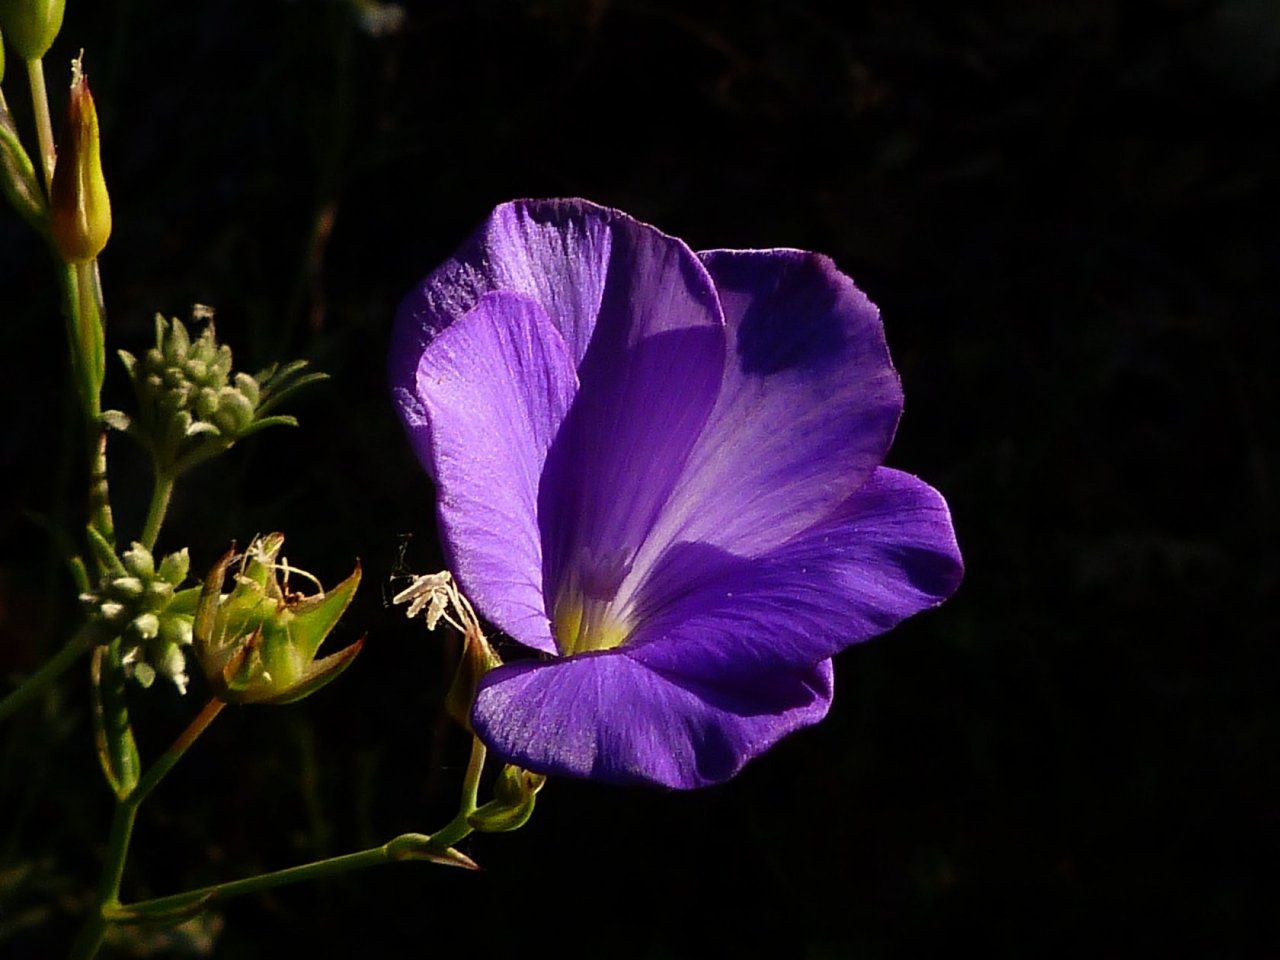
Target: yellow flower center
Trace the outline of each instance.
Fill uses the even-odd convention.
[[[563,591],[555,606],[554,621],[555,636],[562,655],[569,656],[580,653],[612,649],[623,643],[630,631],[629,625],[614,615],[610,601],[591,598],[579,591],[570,589]]]

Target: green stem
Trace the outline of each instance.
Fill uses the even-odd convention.
[[[104,313],[97,259],[65,266],[66,299],[71,313],[71,343],[86,423],[96,432],[101,414],[100,395],[105,372]]]
[[[89,524],[110,544],[115,544],[115,534],[110,503],[106,455],[107,435],[105,431],[101,431],[98,436],[91,463],[89,502]]]
[[[407,860],[425,860],[475,869],[475,864],[451,848],[453,843],[473,832],[466,819],[475,811],[480,779],[487,751],[480,739],[474,738],[463,787],[459,812],[449,824],[432,835],[405,833],[379,846],[242,879],[215,884],[176,894],[128,904],[119,903],[118,891],[137,806],[221,708],[221,703],[214,700],[138,785],[133,794],[118,806],[111,833],[111,854],[100,894],[100,909],[88,922],[72,952],[72,960],[89,960],[96,955],[110,923],[136,923],[174,921],[194,915],[216,901],[301,882],[315,880],[379,864]]]
[[[144,775],[127,798],[117,803],[110,832],[107,857],[100,884],[97,907],[87,920],[72,950],[72,960],[88,960],[96,955],[102,944],[110,921],[109,914],[119,907],[119,892],[138,809],[142,803],[222,710],[225,704],[216,698],[210,700],[184,731]]]
[[[54,656],[10,693],[0,703],[0,722],[39,694],[63,673],[83,654],[93,646],[92,630],[86,625]]]
[[[99,392],[102,380],[95,376],[95,352],[92,340],[93,330],[89,323],[97,323],[100,332],[100,320],[93,309],[92,297],[83,294],[79,268],[73,264],[59,263],[59,279],[62,289],[72,372],[84,419],[96,435],[100,413]],[[97,338],[101,344],[101,334]]]
[[[215,884],[173,895],[127,904],[109,906],[104,912],[107,922],[125,923],[176,920],[191,916],[215,902],[296,883],[320,879],[384,863],[412,860],[430,860],[448,865],[474,868],[474,864],[462,857],[451,859],[446,854],[455,852],[441,846],[434,835],[407,833],[398,836],[384,844],[356,852],[320,860],[238,880]]]
[[[473,832],[474,828],[468,822],[470,817],[478,808],[478,796],[479,784],[487,753],[486,747],[479,738],[473,736],[470,756],[463,783],[462,794],[459,809],[454,818],[442,829],[431,835],[434,843],[442,847],[450,847]]]
[[[212,885],[183,893],[121,906],[116,913],[124,919],[131,915],[162,914],[193,906],[202,907],[215,900],[224,900],[237,896],[300,882],[317,879],[390,861],[389,843],[364,850],[238,880]]]
[[[169,505],[175,482],[172,473],[156,465],[154,469],[153,490],[146,518],[140,540],[148,550],[153,550]]]
[[[46,189],[51,196],[52,182],[56,158],[51,118],[43,68],[42,59],[27,60],[27,67],[37,131],[37,136],[41,154]]]

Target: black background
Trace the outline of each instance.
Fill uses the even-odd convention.
[[[314,1],[70,3],[64,30],[46,63],[56,105],[65,63],[82,46],[99,111],[116,228],[102,259],[111,348],[146,349],[154,312],[186,316],[193,302],[215,305],[219,331],[245,369],[302,355],[333,377],[290,405],[303,425],[252,439],[180,486],[160,547],[190,546],[196,570],[259,531],[285,530],[289,558],[332,584],[361,558],[366,582],[337,639],[370,636],[363,656],[339,682],[297,707],[230,709],[143,808],[123,894],[135,899],[339,853],[450,817],[467,743],[438,713],[450,651],[384,604],[392,574],[438,568],[430,486],[405,444],[383,381],[386,341],[397,300],[503,199],[579,195],[623,209],[701,248],[791,246],[830,253],[882,309],[907,408],[889,464],[920,474],[948,496],[969,573],[953,601],[837,658],[836,704],[825,724],[793,736],[726,785],[686,795],[553,780],[521,833],[466,841],[481,875],[409,863],[231,902],[219,910],[214,956],[255,958],[312,950],[390,957],[435,955],[453,945],[482,955],[912,957],[980,950],[988,956],[1133,955],[1266,956],[1276,949],[1277,710],[1275,336],[1277,117],[1280,15],[1266,0],[1045,3],[496,2],[411,4],[397,34],[371,37],[347,3]],[[73,528],[80,506],[75,421],[66,401],[65,343],[48,255],[20,220],[0,212],[0,672],[16,678],[74,629],[75,603],[47,525]],[[54,698],[0,729],[0,955],[41,958],[63,953],[93,889],[111,806],[90,747],[86,680],[77,669]],[[143,755],[154,757],[193,715],[207,691],[199,680],[186,698],[161,688],[134,698]],[[145,463],[123,438],[112,446],[117,523],[125,536],[140,526],[147,490]],[[4,93],[28,133],[25,80],[11,56]],[[130,402],[121,368],[111,360],[106,405]],[[125,947],[176,948],[145,930]]]

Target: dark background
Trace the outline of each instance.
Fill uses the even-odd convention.
[[[360,557],[367,580],[337,639],[370,635],[360,661],[336,684],[296,707],[230,709],[142,810],[124,892],[133,899],[330,855],[444,823],[452,810],[467,743],[439,714],[447,645],[384,604],[392,574],[438,568],[430,486],[405,445],[382,379],[386,341],[397,300],[500,201],[520,196],[582,196],[627,210],[700,248],[792,246],[830,253],[880,306],[908,405],[889,464],[920,474],[948,496],[969,573],[953,601],[837,658],[837,700],[827,722],[790,738],[724,786],[684,795],[553,780],[521,833],[466,841],[481,875],[410,863],[232,902],[219,909],[214,956],[257,958],[304,951],[408,958],[468,943],[474,955],[863,957],[1125,955],[1274,956],[1277,948],[1277,564],[1275,385],[1277,146],[1280,12],[1266,0],[1022,3],[500,2],[410,4],[398,33],[374,38],[345,2],[69,3],[65,28],[46,63],[57,103],[62,65],[82,46],[99,109],[116,229],[102,258],[111,348],[145,349],[155,311],[186,317],[192,302],[216,305],[219,331],[248,370],[301,354],[333,377],[292,403],[302,428],[268,432],[193,474],[179,490],[160,547],[190,545],[195,568],[208,568],[232,540],[282,528],[289,558],[334,583]],[[48,257],[23,223],[0,212],[0,550],[0,674],[28,671],[74,628],[75,602],[47,526],[73,527],[81,504],[61,326]],[[0,729],[0,955],[59,956],[93,890],[111,805],[90,747],[86,680],[77,669],[54,697]],[[163,688],[133,698],[143,755],[156,756],[208,693],[199,680],[185,699]],[[146,465],[122,438],[111,447],[118,526],[126,537],[142,523]],[[12,61],[3,87],[21,123],[29,121],[23,72]],[[121,368],[111,361],[107,405],[129,403]],[[176,949],[147,931],[130,948]]]

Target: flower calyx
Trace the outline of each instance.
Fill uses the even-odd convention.
[[[200,592],[193,625],[195,654],[216,696],[227,703],[285,704],[300,700],[332,681],[352,662],[363,646],[363,638],[338,652],[316,660],[316,652],[347,609],[362,576],[359,564],[348,578],[326,592],[310,574],[289,565],[280,555],[285,537],[280,532],[256,538],[242,556],[229,550],[209,573]],[[318,591],[306,596],[290,588],[290,575],[298,575],[315,583]],[[222,592],[229,570],[234,585],[229,593]]]
[[[288,415],[274,415],[270,412],[290,394],[309,383],[328,378],[320,372],[303,373],[308,362],[300,360],[280,366],[275,364],[253,375],[233,370],[231,348],[217,341],[211,308],[197,306],[192,317],[209,321],[199,336],[193,339],[186,326],[178,319],[167,320],[158,313],[155,320],[156,342],[140,359],[126,351],[119,351],[137,397],[138,413],[134,418],[115,410],[104,413],[105,423],[132,436],[150,451],[159,468],[174,478],[190,467],[231,447],[237,441],[272,425],[297,426],[297,419]]]
[[[165,677],[183,694],[188,685],[184,649],[191,644],[193,616],[198,589],[176,590],[186,579],[190,567],[187,549],[166,555],[157,566],[151,550],[136,542],[119,556],[99,537],[94,543],[95,553],[104,572],[96,587],[80,596],[80,601],[90,620],[98,626],[100,635],[105,638],[120,638],[120,661],[125,674],[144,688],[150,688],[159,674]]]

